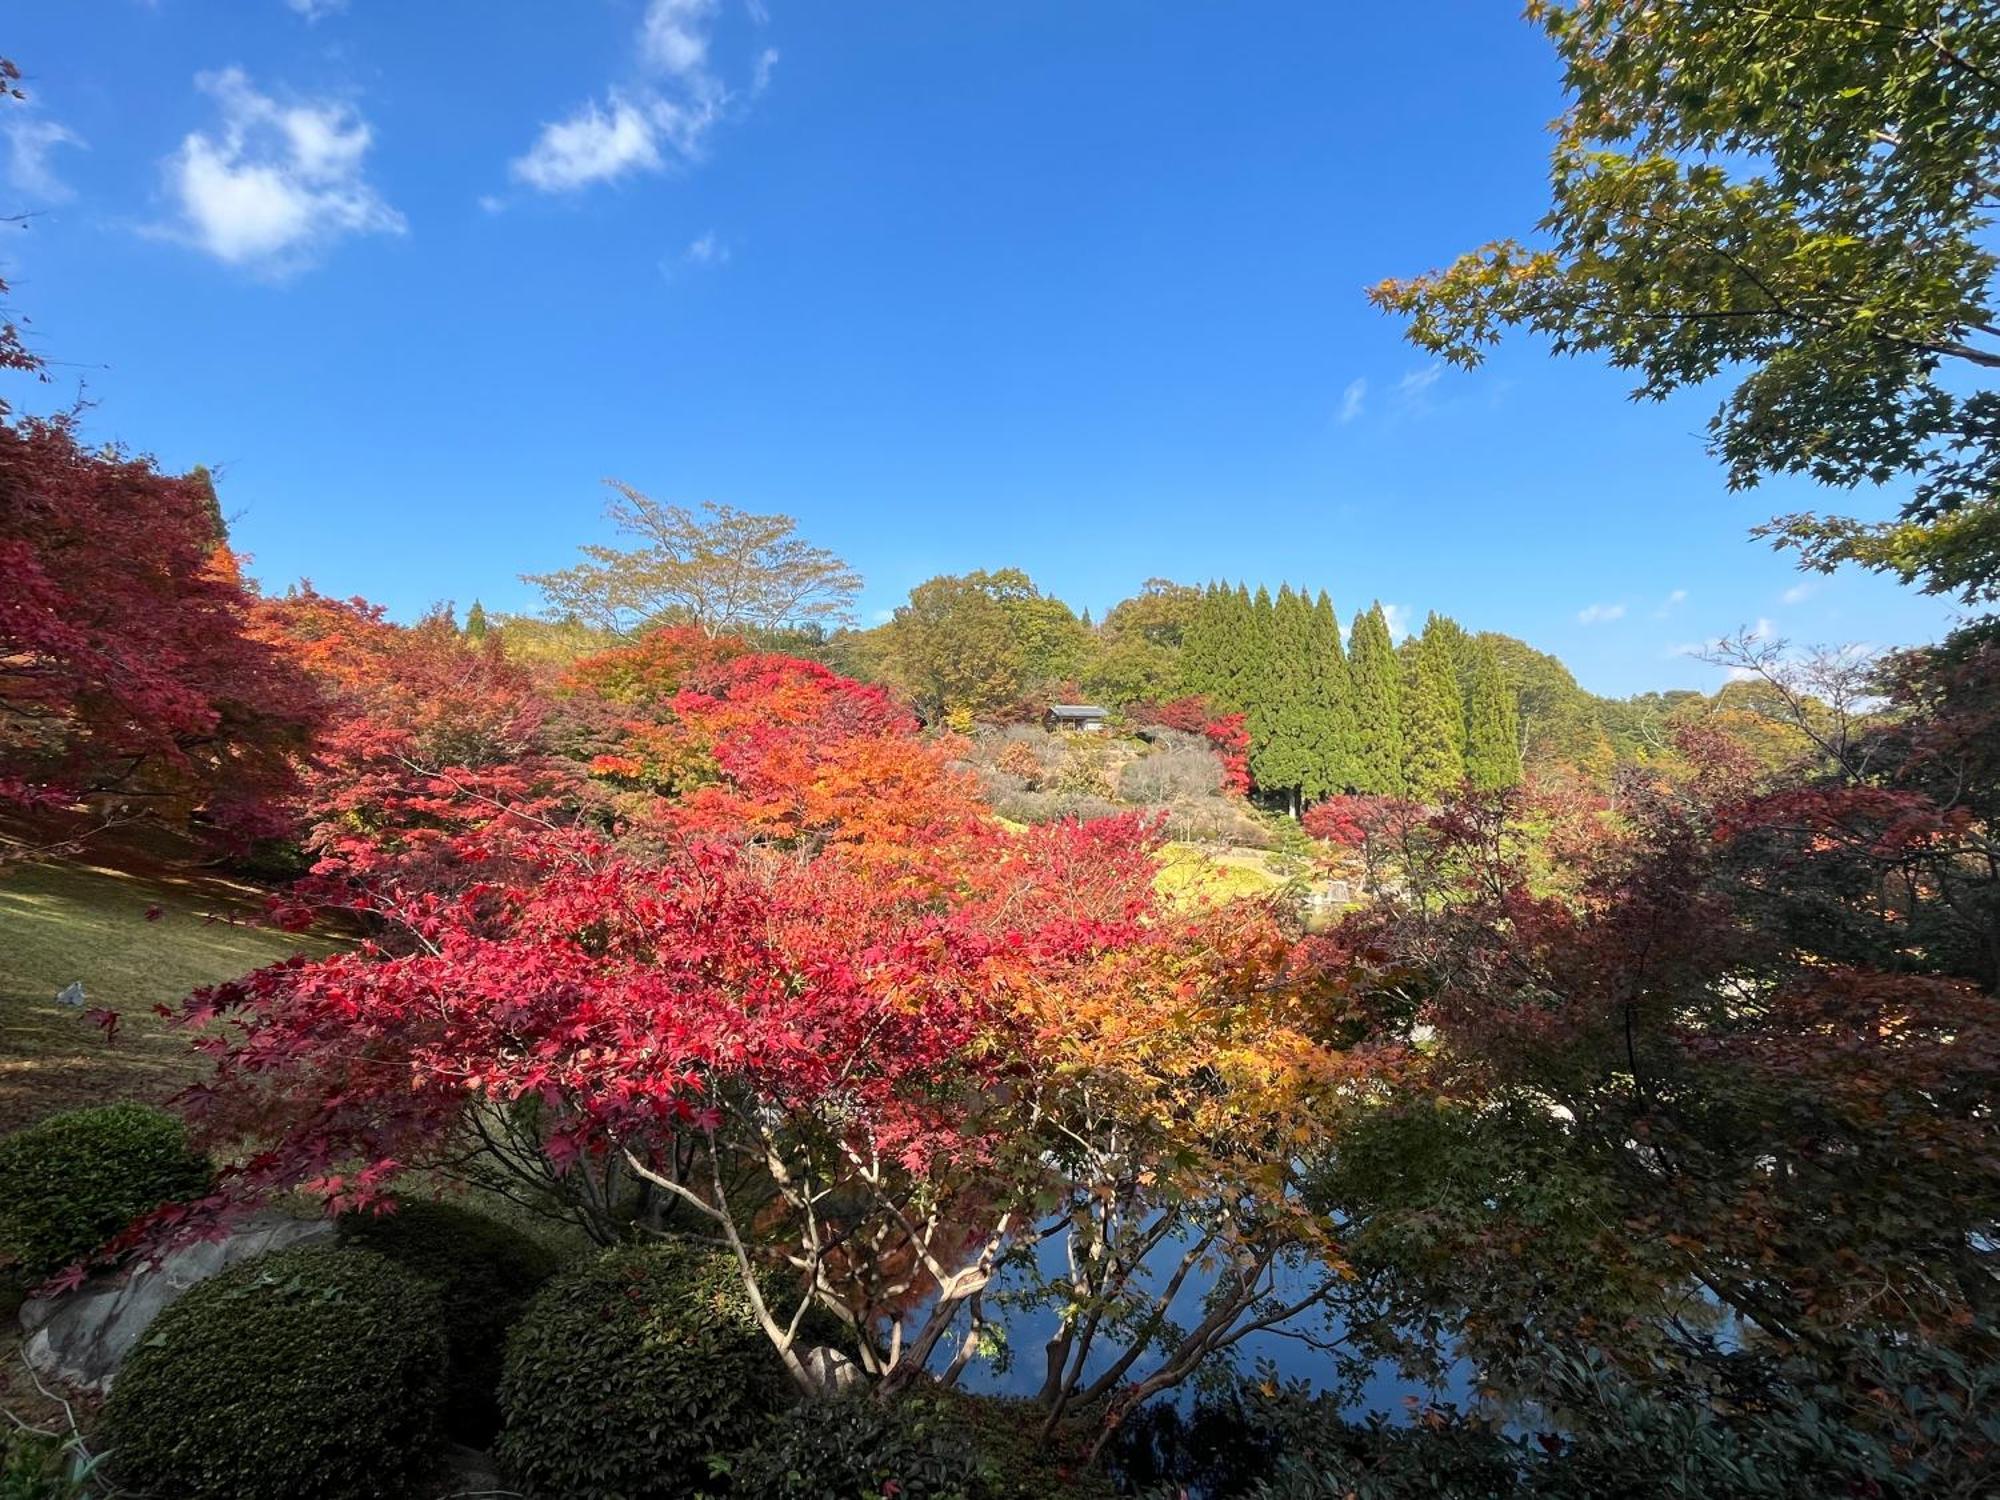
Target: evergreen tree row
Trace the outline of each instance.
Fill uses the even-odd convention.
[[[1245,713],[1251,741],[1250,770],[1259,790],[1299,806],[1347,791],[1434,800],[1465,782],[1490,791],[1520,779],[1517,710],[1492,644],[1433,612],[1422,634],[1396,648],[1380,604],[1356,615],[1344,643],[1333,605],[1324,591],[1312,599],[1286,585],[1274,596],[1213,583],[1205,592],[1184,637],[1181,666],[1187,691],[1201,694],[1219,711]]]

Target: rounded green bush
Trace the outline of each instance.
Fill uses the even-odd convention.
[[[989,1500],[996,1492],[976,1447],[968,1443],[960,1423],[932,1402],[913,1399],[887,1404],[864,1396],[806,1402],[774,1418],[751,1444],[729,1459],[727,1474],[731,1495],[765,1500],[877,1500],[886,1493],[907,1500]]]
[[[479,1448],[490,1442],[499,1428],[498,1388],[508,1332],[535,1293],[560,1268],[561,1257],[535,1239],[476,1211],[449,1203],[412,1200],[399,1202],[392,1213],[350,1215],[340,1222],[340,1243],[382,1253],[430,1283],[440,1295],[450,1348],[451,1386],[444,1408],[445,1428],[453,1437]]]
[[[226,1500],[368,1500],[411,1494],[411,1482],[429,1461],[445,1387],[447,1347],[438,1295],[424,1280],[374,1252],[311,1244],[242,1263],[197,1286],[164,1310],[119,1373],[104,1413],[112,1466],[121,1483],[153,1495]]]
[[[142,1215],[166,1202],[203,1194],[213,1180],[213,1164],[189,1147],[184,1124],[173,1116],[145,1105],[122,1103],[61,1113],[0,1139],[0,1258],[17,1263],[24,1275],[37,1280],[87,1256]]]
[[[707,1458],[744,1447],[767,1416],[790,1398],[789,1382],[754,1320],[733,1260],[678,1245],[620,1247],[562,1273],[539,1293],[509,1338],[500,1395],[505,1424],[496,1451],[504,1472],[533,1493],[565,1500],[671,1500],[711,1490]]]

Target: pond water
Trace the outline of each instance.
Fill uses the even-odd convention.
[[[960,1377],[962,1386],[977,1393],[1028,1397],[1038,1392],[1045,1373],[1044,1347],[1059,1329],[1059,1318],[1052,1308],[1013,1304],[997,1316],[1012,1357],[1003,1368],[988,1360],[974,1360]],[[1340,1383],[1333,1355],[1286,1331],[1290,1327],[1325,1340],[1340,1331],[1321,1311],[1311,1309],[1293,1322],[1246,1335],[1234,1348],[1237,1368],[1247,1374],[1261,1363],[1272,1366],[1282,1381],[1301,1381],[1316,1392]],[[1391,1363],[1377,1363],[1348,1410],[1355,1417],[1375,1411],[1394,1418],[1407,1414],[1412,1398],[1419,1402],[1450,1401],[1464,1407],[1471,1397],[1472,1371],[1462,1361],[1449,1371],[1444,1387],[1434,1388],[1408,1378]],[[1168,1308],[1171,1319],[1183,1328],[1198,1320],[1209,1282],[1191,1275]],[[1314,1279],[1305,1267],[1279,1271],[1277,1294],[1300,1298],[1310,1290]],[[1186,1249],[1183,1241],[1163,1243],[1149,1259],[1148,1268],[1162,1281]],[[1059,1239],[1043,1244],[1038,1261],[1045,1280],[1066,1274],[1065,1252]],[[1103,1339],[1086,1365],[1086,1377],[1100,1373],[1118,1357],[1124,1346]],[[1130,1374],[1136,1380],[1158,1367],[1158,1355],[1149,1354],[1135,1364]],[[1185,1383],[1172,1398],[1187,1401],[1193,1395]],[[1024,1285],[1023,1275],[1012,1273],[1012,1289]],[[1009,1280],[1002,1278],[1000,1291],[1010,1290]]]

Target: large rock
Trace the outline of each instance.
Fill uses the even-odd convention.
[[[822,1395],[833,1396],[844,1394],[863,1385],[866,1379],[865,1373],[857,1363],[842,1351],[831,1346],[817,1346],[806,1353],[803,1362]]]
[[[168,1255],[160,1265],[94,1281],[72,1293],[24,1301],[18,1317],[28,1336],[22,1354],[38,1375],[77,1389],[108,1393],[117,1369],[161,1310],[193,1286],[238,1263],[272,1251],[331,1236],[336,1228],[330,1220],[304,1220],[263,1212],[246,1219],[224,1240],[187,1246]]]

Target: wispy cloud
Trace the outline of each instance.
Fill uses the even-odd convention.
[[[1752,628],[1746,632],[1749,639],[1755,641],[1765,641],[1774,638],[1777,632],[1776,622],[1767,617],[1760,617]]]
[[[1344,425],[1353,421],[1362,414],[1369,383],[1363,378],[1356,378],[1345,387],[1342,396],[1337,420]]]
[[[603,101],[588,100],[564,118],[545,123],[530,148],[509,165],[515,180],[544,193],[566,193],[702,159],[710,133],[724,117],[732,96],[712,65],[711,47],[717,0],[649,0],[634,42],[634,77],[626,86],[609,88]],[[750,89],[753,96],[765,87],[778,54],[768,47],[756,60]]]
[[[257,90],[240,68],[198,75],[195,84],[216,101],[221,117],[215,130],[191,132],[165,164],[168,191],[178,210],[178,221],[164,231],[228,263],[282,276],[314,262],[343,237],[360,234],[406,232],[405,218],[384,201],[363,174],[363,160],[373,140],[370,127],[349,104],[334,100],[301,100],[285,104]]]
[[[1604,623],[1615,621],[1624,617],[1627,611],[1626,604],[1620,603],[1592,603],[1577,613],[1578,622],[1585,624]]]
[[[1441,363],[1434,364],[1406,374],[1398,381],[1397,396],[1407,401],[1419,399],[1438,381],[1444,371]]]
[[[732,257],[732,248],[713,230],[709,230],[691,242],[677,254],[664,257],[659,263],[659,270],[664,279],[675,280],[684,271],[701,272],[726,265]]]
[[[683,262],[696,266],[713,266],[727,263],[731,255],[730,247],[720,239],[715,231],[710,230],[689,244],[682,256]]]
[[[652,0],[642,18],[640,39],[643,58],[662,73],[672,76],[705,79],[708,75],[709,28],[715,8],[715,0]]]
[[[1803,581],[1784,590],[1781,596],[1782,602],[1787,605],[1796,605],[1804,602],[1813,593],[1813,584]]]
[[[655,126],[645,110],[613,94],[606,108],[591,100],[569,118],[546,125],[530,150],[511,164],[514,177],[543,192],[562,192],[616,179],[631,172],[657,170],[662,164]]]
[[[1681,604],[1685,603],[1688,597],[1688,591],[1684,588],[1677,588],[1670,591],[1660,606],[1653,611],[1653,618],[1664,619],[1670,616]]]
[[[1385,603],[1380,606],[1392,640],[1400,640],[1410,635],[1410,624],[1411,612],[1409,606],[1401,604]]]
[[[22,114],[7,120],[4,130],[7,147],[7,182],[16,192],[47,202],[63,202],[74,196],[72,190],[56,173],[49,157],[56,148],[66,146],[80,149],[86,147],[82,138],[58,122],[32,114]]]
[[[314,23],[327,16],[345,10],[348,0],[284,0],[287,7],[310,23]]]

